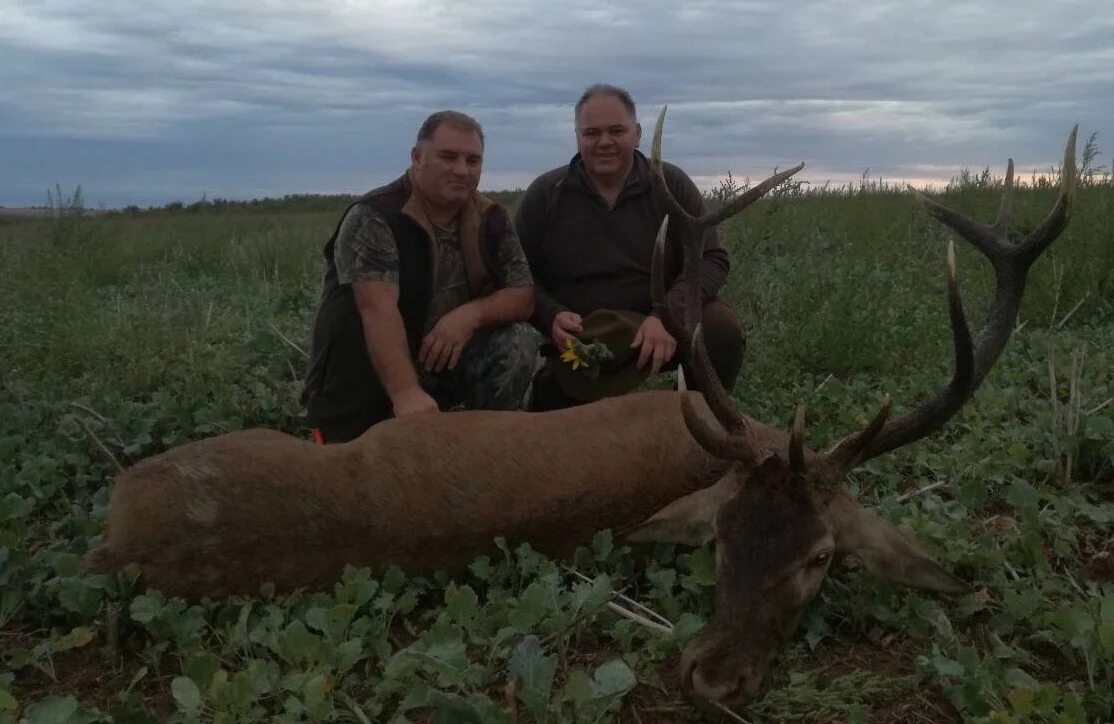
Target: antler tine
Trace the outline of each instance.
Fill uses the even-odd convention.
[[[1006,235],[1012,219],[1012,206],[1014,183],[1014,163],[1011,157],[1007,163],[1007,169],[1002,192],[1000,199],[998,216],[993,228],[996,233],[1002,236]]]
[[[1078,128],[1076,123],[1069,134],[1065,149],[1060,192],[1055,204],[1041,224],[1016,245],[1008,236],[1012,208],[1013,162],[1009,161],[996,221],[993,225],[980,223],[931,199],[910,187],[914,195],[929,214],[982,252],[992,264],[996,278],[996,294],[987,312],[983,332],[977,346],[973,345],[962,307],[955,275],[954,242],[948,241],[948,295],[956,358],[956,369],[950,384],[939,396],[922,404],[902,417],[889,421],[862,449],[860,455],[847,455],[848,464],[869,459],[927,436],[940,428],[972,397],[996,362],[1012,334],[1031,265],[1065,229],[1070,218],[1078,185],[1075,151]]]
[[[1025,261],[1026,270],[1063,231],[1067,225],[1074,207],[1075,195],[1079,180],[1079,174],[1076,166],[1075,151],[1079,124],[1075,124],[1069,136],[1065,149],[1062,167],[1061,188],[1054,206],[1041,224],[1029,234],[1019,246],[1020,252]]]
[[[728,218],[740,212],[768,193],[772,189],[800,171],[806,166],[803,162],[788,170],[776,173],[737,197],[719,209],[711,211],[698,217],[694,216],[680,205],[672,195],[665,180],[661,154],[661,144],[664,122],[667,106],[662,107],[656,123],[652,141],[651,164],[651,180],[658,189],[671,213],[676,215],[695,228],[697,235],[704,229],[718,225]]]
[[[691,338],[687,324],[678,322],[667,302],[664,278],[664,250],[670,220],[670,216],[666,214],[660,226],[655,241],[651,263],[651,298],[653,310],[660,318],[668,333],[677,340],[680,349],[686,349]]]
[[[806,470],[804,440],[806,431],[805,426],[805,406],[801,403],[796,409],[792,426],[789,447],[790,469],[797,477],[804,477]]]
[[[837,465],[840,469],[849,470],[857,465],[868,444],[881,432],[890,412],[892,400],[890,394],[886,393],[879,409],[875,416],[865,428],[859,432],[845,438],[825,452],[824,456]]]
[[[704,342],[702,324],[698,324],[692,339],[692,347],[691,352],[693,371],[696,376],[698,388],[703,392],[709,407],[720,423],[729,433],[740,434],[748,427],[748,419],[739,412],[733,399],[720,380],[713,367]]]

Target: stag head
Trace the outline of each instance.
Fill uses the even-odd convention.
[[[734,708],[757,694],[769,665],[792,634],[834,563],[850,553],[870,572],[912,588],[951,594],[971,591],[971,587],[948,572],[913,539],[854,500],[843,482],[850,471],[865,461],[938,431],[972,396],[1009,339],[1032,262],[1066,228],[1077,182],[1075,163],[1076,126],[1068,137],[1060,196],[1045,221],[1017,245],[1008,238],[1014,163],[1009,162],[998,219],[992,226],[976,222],[911,190],[930,214],[983,252],[994,266],[999,285],[977,348],[973,345],[958,288],[953,242],[947,248],[947,295],[955,354],[955,374],[941,393],[896,419],[891,419],[888,393],[871,423],[820,453],[805,447],[805,408],[798,407],[789,434],[743,415],[716,376],[705,349],[699,323],[697,276],[688,274],[683,325],[665,303],[662,269],[667,216],[657,236],[653,266],[655,302],[667,327],[685,349],[702,395],[684,391],[680,402],[687,429],[706,451],[733,464],[717,483],[674,502],[627,535],[628,540],[700,545],[712,539],[715,549],[715,613],[709,625],[687,646],[681,657],[681,687],[699,702]],[[694,219],[670,197],[661,172],[662,109],[655,129],[651,162],[656,185],[674,215],[688,226],[688,262],[700,257],[703,228],[724,221],[804,166],[776,175],[721,210]]]

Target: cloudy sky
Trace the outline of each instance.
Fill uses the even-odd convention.
[[[565,163],[575,151],[571,108],[584,86],[601,81],[623,85],[634,93],[646,131],[644,150],[661,104],[669,104],[664,146],[666,158],[681,165],[705,187],[727,174],[753,178],[804,160],[803,179],[840,183],[858,178],[867,168],[874,179],[921,182],[948,178],[962,168],[1000,170],[1011,155],[1022,172],[1054,166],[1072,124],[1079,122],[1081,143],[1097,130],[1099,146],[1114,149],[1114,11],[1107,0],[856,0],[641,0],[628,5],[614,0],[302,0],[147,0],[0,0],[0,206],[41,204],[57,182],[66,192],[81,184],[88,205],[159,204],[202,197],[247,198],[303,192],[361,192],[396,176],[405,167],[416,128],[430,111],[450,106],[479,117],[489,135],[483,187],[519,188],[543,170]]]

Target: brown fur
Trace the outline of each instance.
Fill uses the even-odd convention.
[[[497,535],[557,555],[569,553],[599,530],[634,527],[669,502],[713,482],[730,464],[710,457],[685,431],[676,392],[654,391],[608,399],[592,405],[547,413],[467,411],[394,419],[379,424],[350,444],[319,446],[273,430],[246,430],[193,442],[140,462],[118,477],[107,514],[105,543],[85,557],[90,571],[109,572],[135,561],[147,585],[187,598],[255,593],[268,580],[281,590],[329,585],[348,564],[380,570],[393,563],[409,571],[458,570],[482,553],[493,553]]]

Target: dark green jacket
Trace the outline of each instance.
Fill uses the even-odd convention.
[[[636,150],[633,170],[614,207],[609,209],[606,200],[589,184],[579,153],[566,165],[547,171],[530,184],[516,212],[515,226],[535,279],[537,298],[533,323],[548,339],[554,316],[567,309],[583,316],[598,308],[633,310],[647,315],[651,312],[650,279],[654,241],[665,214],[665,207],[651,187],[649,160]],[[705,233],[703,258],[698,271],[703,302],[716,297],[725,283],[730,267],[728,255],[713,227]],[[677,283],[683,262],[678,219],[671,219],[665,259],[665,274],[670,306],[679,314],[683,308],[683,285]],[[700,191],[682,170],[669,163],[662,163],[667,184],[677,201],[694,216],[708,211]]]

